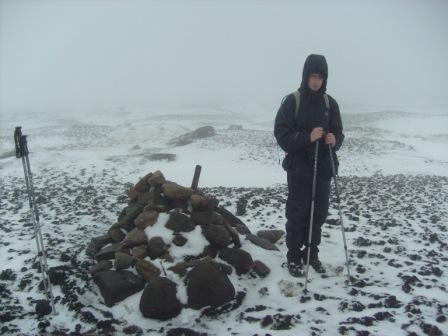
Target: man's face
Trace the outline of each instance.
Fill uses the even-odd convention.
[[[321,74],[315,73],[313,73],[309,76],[308,81],[308,87],[313,91],[317,91],[322,87],[324,80],[323,76]]]

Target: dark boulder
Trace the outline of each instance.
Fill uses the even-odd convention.
[[[226,209],[222,207],[217,207],[213,210],[223,216],[226,222],[227,221],[231,226],[236,227],[237,227],[238,224],[242,225],[247,228],[247,226],[237,217],[229,211]]]
[[[154,173],[149,173],[142,178],[135,184],[134,189],[140,193],[149,191],[149,186],[147,182],[147,181],[153,174]]]
[[[216,224],[221,225],[224,223],[224,219],[221,215],[216,212],[210,211],[204,211],[200,212],[192,212],[191,214],[191,218],[195,223],[199,225],[203,225]]]
[[[126,236],[126,234],[119,228],[114,228],[109,231],[108,234],[110,237],[113,243],[118,243],[122,241]]]
[[[173,182],[167,182],[162,185],[162,191],[165,196],[169,199],[175,200],[182,199],[188,199],[193,194],[193,190],[190,188],[184,187],[177,184]]]
[[[187,275],[187,284],[188,306],[194,309],[200,309],[207,306],[219,306],[232,300],[235,295],[235,290],[233,285],[227,276],[222,270],[218,263],[210,260],[207,260],[194,267]]]
[[[149,282],[159,277],[160,273],[161,273],[159,268],[149,261],[145,260],[139,260],[141,259],[137,260],[136,261],[135,267],[138,273],[148,282]]]
[[[98,263],[91,266],[90,271],[90,272],[92,275],[100,271],[108,270],[112,268],[113,266],[112,262],[109,260],[103,260]]]
[[[138,215],[138,216],[134,221],[134,223],[137,228],[144,229],[149,226],[150,226],[154,225],[157,221],[158,217],[158,212],[154,210],[150,210],[148,211],[144,211]]]
[[[149,202],[151,195],[151,193],[150,192],[146,192],[144,193],[139,193],[136,200],[136,203],[142,206],[142,207],[146,206]]]
[[[170,205],[171,209],[176,209],[177,211],[188,212],[190,211],[190,207],[189,200],[187,199],[174,199],[170,201]]]
[[[166,181],[166,180],[164,176],[161,171],[158,170],[152,174],[147,180],[147,184],[151,187],[159,187],[163,185]]]
[[[202,126],[204,127],[200,127],[193,131],[189,133],[188,134],[190,139],[200,139],[210,137],[216,135],[216,132],[213,126]]]
[[[253,260],[250,254],[242,249],[236,248],[223,248],[219,253],[219,257],[234,267],[238,275],[248,273],[252,268],[254,264]]]
[[[139,259],[143,259],[148,255],[147,246],[148,245],[141,245],[134,247],[131,251],[131,255]]]
[[[236,224],[235,227],[236,230],[239,234],[244,235],[249,234],[251,233],[248,227],[244,224]]]
[[[172,243],[176,246],[180,247],[185,245],[187,243],[188,239],[184,237],[184,236],[180,234],[176,234],[172,240]]]
[[[144,211],[147,211],[154,210],[158,212],[165,212],[169,211],[170,207],[170,202],[165,196],[161,194],[161,187],[157,187],[157,189],[153,191],[150,191],[150,194],[149,203],[144,209]]]
[[[238,231],[234,228],[227,223],[229,222],[224,222],[224,227],[226,228],[230,235],[233,243],[234,243],[234,246],[240,248],[241,246],[241,244]]]
[[[147,284],[142,294],[140,302],[140,310],[144,317],[162,320],[167,320],[176,316],[179,315],[182,309],[182,305],[176,296],[177,290],[177,285],[169,279],[163,277],[159,277]]]
[[[199,264],[205,260],[202,259],[195,259],[193,260],[180,262],[168,268],[168,270],[173,272],[182,277],[186,275],[188,269],[193,267]]]
[[[129,204],[134,203],[137,201],[138,196],[140,192],[138,191],[133,187],[130,187],[126,192],[127,195],[129,199],[128,202]],[[119,221],[125,214],[125,209],[123,209],[118,218]]]
[[[210,258],[214,258],[217,256],[220,249],[217,246],[213,245],[208,245],[206,246],[205,246],[201,255],[205,256],[209,256]]]
[[[259,277],[265,277],[270,274],[271,271],[270,270],[264,263],[258,260],[257,259],[254,263],[253,270]]]
[[[218,262],[220,263],[218,263],[221,269],[225,274],[230,275],[231,275],[233,271],[233,267],[223,263]]]
[[[201,225],[202,232],[205,238],[209,241],[211,245],[221,248],[226,247],[232,243],[232,238],[230,234],[226,228],[221,225],[217,225],[212,224],[208,225]]]
[[[246,238],[254,244],[264,249],[269,250],[274,250],[278,251],[279,249],[273,244],[269,241],[263,238],[261,238],[252,234],[247,234]]]
[[[105,246],[113,242],[110,236],[108,235],[105,235],[93,238],[92,239],[90,243],[87,247],[86,250],[86,254],[91,257],[92,257],[97,253]]]
[[[191,205],[194,211],[200,211],[198,212],[205,211],[212,211],[217,202],[212,198],[199,195],[192,195],[190,199]]]
[[[95,255],[94,259],[98,261],[114,259],[115,255],[116,252],[122,250],[122,245],[119,243],[115,243],[117,244],[112,244],[108,246],[105,247],[101,250]]]
[[[130,296],[140,291],[144,288],[145,282],[142,278],[137,276],[129,271],[117,271],[107,270],[105,271],[100,271],[93,276],[94,281],[98,286],[107,306],[111,306],[116,303],[121,301]]]
[[[171,255],[167,249],[167,252],[166,252],[158,258],[164,261],[171,263],[175,261],[174,260],[172,256]]]
[[[42,316],[48,315],[52,312],[52,308],[50,304],[50,301],[46,300],[37,300],[36,302],[35,311],[37,315],[41,317]]]
[[[199,139],[210,137],[215,135],[216,133],[215,129],[211,126],[203,126],[191,132],[189,132],[178,137],[170,140],[167,144],[169,145],[182,146],[192,143],[194,140]]]
[[[136,204],[130,204],[130,205],[126,207],[126,211],[124,216],[119,220],[118,225],[122,228],[129,232],[130,231],[135,227],[134,222],[134,221],[142,211],[143,209],[142,205]]]
[[[149,240],[148,245],[148,255],[151,259],[155,259],[165,254],[168,250],[163,238],[159,237],[154,237]]]
[[[273,244],[274,244],[286,233],[282,230],[262,230],[257,232],[257,236],[261,238],[263,238],[269,241]]]
[[[165,227],[176,232],[188,232],[193,231],[196,225],[194,221],[188,216],[182,213],[178,212],[172,212],[167,222],[166,221]]]
[[[135,261],[135,257],[126,253],[120,252],[120,251],[115,253],[114,268],[117,270],[123,270],[128,268],[134,265]]]
[[[131,231],[127,234],[126,238],[123,240],[122,245],[131,248],[136,246],[143,245],[148,243],[148,240],[145,231],[136,227]]]

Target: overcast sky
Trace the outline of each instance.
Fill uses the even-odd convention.
[[[327,1],[218,1],[57,0],[49,1],[0,0],[0,114],[18,108],[98,108],[122,106],[139,107],[151,105],[205,105],[236,106],[240,103],[277,107],[282,97],[298,87],[305,57],[312,52],[325,55],[329,64],[328,92],[343,104],[360,106],[372,104],[385,107],[409,106],[422,107],[448,107],[448,1],[423,0]]]

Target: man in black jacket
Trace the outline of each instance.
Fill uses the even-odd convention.
[[[307,251],[310,220],[314,160],[316,141],[319,141],[316,190],[312,237],[310,249],[310,265],[319,273],[325,272],[318,255],[321,238],[321,228],[326,219],[328,212],[331,176],[333,176],[328,146],[332,146],[333,157],[337,166],[337,159],[335,153],[341,146],[344,139],[342,123],[338,104],[333,98],[326,94],[326,89],[328,74],[328,66],[324,56],[311,54],[306,59],[303,70],[301,85],[297,93],[286,96],[280,107],[275,120],[274,134],[279,145],[287,154],[283,162],[283,168],[287,171],[288,195],[286,206],[286,232],[287,258],[288,270],[292,276],[303,276],[303,262],[307,260]]]

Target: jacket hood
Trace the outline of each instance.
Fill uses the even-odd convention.
[[[308,80],[309,76],[313,73],[319,73],[323,75],[324,79],[321,89],[316,93],[321,94],[325,93],[326,89],[327,82],[328,76],[328,66],[326,60],[324,56],[315,54],[310,54],[307,58],[304,64],[302,75],[301,92],[313,93],[308,87]]]

